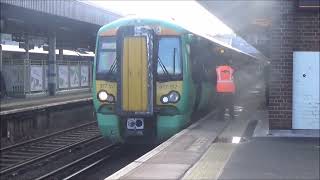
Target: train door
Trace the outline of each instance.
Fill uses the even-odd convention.
[[[293,61],[293,120],[292,129],[319,129],[320,124],[319,119],[320,106],[319,95],[319,81],[320,73],[319,75],[320,63],[320,59],[319,61],[320,53],[318,52],[294,52]]]
[[[153,88],[153,38],[153,30],[145,27],[128,26],[119,28],[117,35],[117,59],[119,59],[118,67],[120,67],[118,83],[118,95],[119,99],[118,108],[118,113],[128,116],[151,115],[153,114],[153,95],[154,97]]]

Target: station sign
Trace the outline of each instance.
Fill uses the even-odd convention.
[[[34,44],[32,45],[37,46],[39,47],[46,43],[47,42],[47,38],[46,37],[42,37],[38,36],[28,35],[26,38],[26,35],[22,34],[12,34],[12,41],[21,42],[25,42],[28,37],[29,44]]]
[[[26,49],[27,46],[26,45],[24,42],[19,42],[19,48],[24,49]],[[28,50],[29,48],[29,50],[34,49],[34,44],[31,44],[30,42],[29,46]]]
[[[29,39],[29,43],[39,47],[43,45],[47,42],[47,38],[43,37],[35,36],[30,36],[28,37]]]
[[[24,42],[25,41],[25,37],[21,34],[17,34],[15,33],[13,34],[12,35],[12,41],[20,42]]]

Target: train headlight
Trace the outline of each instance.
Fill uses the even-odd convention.
[[[99,101],[107,101],[108,97],[108,93],[105,91],[102,91],[98,92],[98,97]]]
[[[115,97],[111,94],[109,94],[105,91],[101,90],[103,91],[98,92],[97,96],[99,101],[103,102],[107,102],[111,103],[115,101]]]
[[[165,95],[163,95],[160,99],[160,100],[163,104],[172,103],[177,103],[180,99],[180,94],[176,91],[171,91],[171,92]]]
[[[171,91],[169,94],[169,102],[174,103],[178,102],[180,98],[180,94],[179,93],[175,91]]]
[[[107,102],[111,103],[115,102],[115,98],[112,94],[108,94],[107,101]]]
[[[162,96],[161,99],[160,99],[163,104],[167,104],[169,102],[169,98],[166,96]]]

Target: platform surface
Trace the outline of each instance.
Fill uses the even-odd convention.
[[[181,179],[185,180],[194,179],[283,179],[319,179],[319,154],[320,150],[319,143],[319,137],[308,137],[295,135],[286,137],[280,136],[272,136],[269,131],[263,128],[266,123],[267,117],[267,110],[259,108],[259,98],[254,101],[246,101],[245,105],[241,106],[237,106],[236,119],[227,121],[216,119],[217,115],[214,111],[203,119],[177,134],[153,150],[107,178],[105,179]],[[240,142],[231,143],[238,137],[242,138]]]
[[[226,121],[217,121],[213,119],[215,113],[213,112],[195,124],[177,134],[147,154],[143,156],[108,178],[106,179],[178,179],[196,162],[215,139],[220,132],[229,123]]]
[[[246,107],[236,106],[236,120],[229,120],[227,115],[225,120],[217,119],[218,115],[216,109],[197,122],[177,134],[156,148],[119,171],[105,179],[181,179],[186,173],[191,168],[197,163],[218,137],[241,136],[246,128],[251,115]]]
[[[289,179],[319,179],[319,149],[320,151],[319,142],[319,138],[293,137],[256,137],[247,142],[238,144],[218,179]]]

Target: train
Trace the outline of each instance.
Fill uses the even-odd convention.
[[[150,18],[130,17],[120,19],[105,25],[100,28],[97,35],[94,65],[92,96],[98,125],[103,136],[115,143],[141,143],[146,144],[162,142],[190,124],[192,113],[198,111],[209,112],[214,102],[214,84],[213,75],[217,63],[236,56],[247,60],[256,58],[216,40],[210,36],[195,32],[181,25],[173,20]]]

